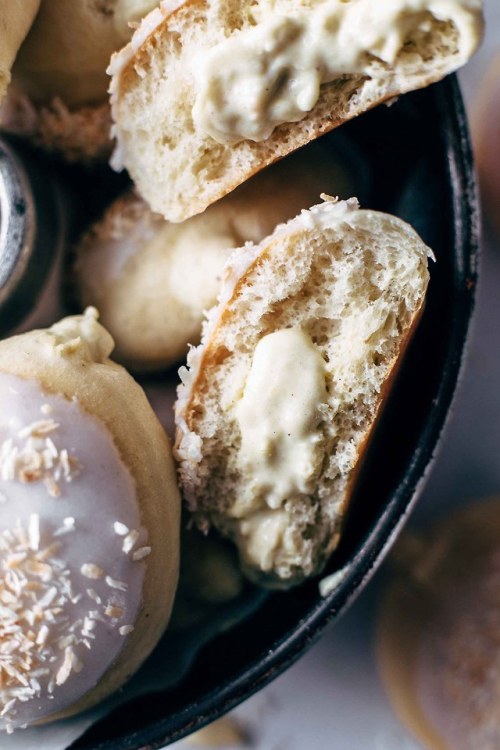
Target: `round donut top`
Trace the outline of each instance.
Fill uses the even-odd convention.
[[[38,382],[0,372],[0,727],[12,732],[14,727],[30,724],[70,706],[92,689],[123,650],[140,609],[148,548],[146,531],[141,525],[134,480],[120,456],[112,438],[103,424],[83,409],[77,401],[44,392]]]
[[[496,498],[465,505],[419,535],[407,532],[398,543],[392,559],[397,562],[397,573],[385,596],[378,623],[378,659],[384,684],[398,715],[425,746],[434,750],[497,750],[500,745],[500,500]]]

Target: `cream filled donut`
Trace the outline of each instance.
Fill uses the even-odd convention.
[[[74,278],[77,296],[83,305],[98,306],[104,324],[112,334],[116,344],[115,359],[137,370],[153,370],[170,365],[187,355],[188,344],[199,343],[204,312],[214,305],[221,287],[224,266],[232,250],[248,241],[259,242],[279,224],[317,201],[321,192],[347,196],[351,191],[353,166],[345,155],[320,143],[315,143],[258,174],[200,215],[179,224],[169,223],[155,213],[132,191],[118,199],[78,244]],[[358,174],[358,180],[366,181],[366,174]]]
[[[96,311],[90,310],[83,316],[65,319],[46,331],[36,331],[0,342],[0,725],[6,730],[76,712],[92,705],[120,686],[150,653],[167,624],[178,577],[179,501],[169,444],[141,389],[123,369],[108,360],[113,340],[96,320]]]

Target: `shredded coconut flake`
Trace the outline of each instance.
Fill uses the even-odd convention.
[[[124,582],[119,581],[114,579],[110,576],[106,576],[105,581],[107,585],[111,588],[118,589],[116,590],[126,591],[127,589],[127,584]]]
[[[38,514],[32,514],[29,519],[28,531],[29,541],[29,545],[31,550],[38,551],[40,543],[40,527],[39,518]]]
[[[54,537],[61,536],[73,532],[75,529],[75,519],[72,517],[68,517],[63,520],[63,525],[57,529],[54,533]]]
[[[92,563],[86,563],[81,566],[80,573],[81,571],[82,575],[90,579],[94,579],[95,580],[100,579],[104,575],[104,571],[99,566]]]
[[[151,553],[151,547],[147,546],[145,546],[138,549],[133,553],[132,557],[133,561],[140,561]]]
[[[129,532],[129,528],[124,524],[120,522],[115,522],[113,527],[116,534],[120,536],[124,536],[128,534]]]
[[[77,476],[81,468],[78,460],[65,449],[58,450],[53,439],[60,426],[58,422],[53,419],[43,419],[36,421],[18,430],[16,435],[4,439],[0,446],[0,479],[7,482],[18,481],[24,483],[43,482],[49,494],[53,497],[61,496],[60,481],[70,482]]]
[[[6,529],[0,532],[0,704],[6,730],[10,733],[16,724],[16,704],[38,698],[66,680],[72,672],[77,672],[83,666],[73,650],[79,639],[73,636],[67,646],[61,660],[61,645],[68,637],[68,607],[70,603],[71,581],[66,566],[60,567],[61,561],[53,556],[59,549],[59,544],[49,541],[48,546],[40,548],[44,541],[39,517],[34,514],[30,517],[27,531],[20,523],[12,530]]]
[[[320,580],[318,586],[321,597],[325,598],[331,593],[343,582],[349,571],[349,566],[345,566],[345,567],[327,576]]]
[[[121,607],[113,605],[109,605],[104,609],[104,614],[108,617],[115,619],[118,619],[124,616],[124,611]]]
[[[122,547],[123,552],[127,554],[133,549],[139,538],[139,533],[135,530],[131,530],[124,539]]]
[[[133,625],[118,626],[118,621],[125,617],[127,610],[117,602],[120,594],[114,594],[105,604],[94,588],[87,589],[89,608],[77,619],[71,617],[72,605],[82,600],[82,594],[74,595],[70,571],[62,556],[62,543],[53,538],[74,529],[75,519],[70,517],[65,518],[61,527],[52,532],[45,528],[37,514],[31,514],[25,528],[19,520],[14,528],[0,531],[0,714],[5,730],[10,733],[21,724],[18,705],[31,700],[53,698],[55,692],[84,667],[82,656],[90,649],[98,636],[96,629],[99,622],[115,628],[123,637],[133,631]],[[92,563],[85,563],[80,572],[90,578],[100,578],[105,575],[100,567]],[[128,587],[125,583],[106,576],[101,584],[125,592]]]
[[[89,597],[98,604],[102,604],[102,600],[94,589],[90,588],[86,590],[86,592]]]
[[[83,666],[76,656],[72,647],[70,645],[64,649],[64,660],[56,675],[56,685],[61,686],[67,681],[72,671],[76,673],[80,672]]]

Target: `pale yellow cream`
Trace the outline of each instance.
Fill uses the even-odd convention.
[[[240,546],[244,560],[263,571],[268,571],[273,568],[277,551],[280,547],[286,549],[284,537],[290,525],[290,518],[287,512],[281,508],[277,510],[267,510],[259,511],[251,515],[241,523],[241,536],[245,541],[240,540]]]
[[[256,26],[234,34],[197,60],[198,92],[193,110],[193,118],[196,125],[219,143],[231,145],[246,139],[261,141],[267,139],[278,125],[301,120],[318,102],[321,86],[343,75],[369,75],[369,65],[375,60],[392,66],[410,34],[418,30],[426,31],[434,20],[453,22],[459,35],[457,67],[469,58],[480,43],[483,25],[480,0],[327,0],[311,8],[284,15],[265,15]]]
[[[320,424],[326,407],[327,395],[325,377],[325,363],[319,350],[308,335],[300,329],[293,328],[279,330],[262,338],[256,348],[242,397],[234,408],[241,433],[241,445],[238,457],[239,468],[248,479],[247,492],[234,509],[234,515],[246,516],[250,510],[265,508],[278,509],[288,498],[313,492],[321,467],[324,450]]]

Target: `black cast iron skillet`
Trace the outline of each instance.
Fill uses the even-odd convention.
[[[152,694],[121,707],[92,728],[71,747],[75,750],[153,750],[176,740],[211,721],[257,691],[292,664],[350,604],[369,579],[401,529],[422,488],[449,410],[457,383],[473,307],[478,251],[478,208],[470,144],[462,101],[455,77],[426,90],[405,96],[389,108],[383,106],[342,127],[342,137],[348,136],[371,171],[372,189],[368,207],[392,212],[411,222],[434,250],[437,262],[431,265],[431,281],[425,310],[374,438],[358,482],[341,542],[324,574],[346,567],[344,579],[328,597],[320,598],[317,579],[286,593],[272,593],[255,614],[205,647],[185,679],[171,691]],[[325,137],[336,149],[340,132]]]

